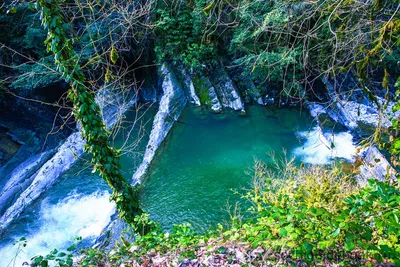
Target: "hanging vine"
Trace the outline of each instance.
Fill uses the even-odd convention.
[[[68,39],[65,31],[63,25],[65,21],[60,9],[60,3],[56,0],[37,0],[36,7],[40,12],[40,16],[42,25],[47,31],[47,37],[45,41],[48,52],[53,52],[57,70],[62,73],[62,77],[71,87],[67,96],[73,101],[73,113],[76,119],[82,125],[82,137],[86,140],[85,151],[91,154],[95,170],[98,170],[103,178],[111,188],[113,192],[111,199],[115,202],[121,218],[129,223],[133,223],[135,215],[141,213],[138,200],[138,189],[125,181],[121,171],[121,167],[119,161],[120,152],[109,145],[109,137],[105,126],[100,115],[100,108],[95,102],[93,92],[88,91],[86,85],[86,79],[79,62],[77,54],[74,52],[71,39]]]

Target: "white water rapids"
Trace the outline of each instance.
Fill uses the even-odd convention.
[[[0,266],[21,266],[24,262],[37,255],[44,256],[56,247],[60,251],[70,246],[76,237],[81,237],[84,239],[96,238],[110,221],[110,216],[115,212],[115,205],[109,201],[110,194],[106,191],[98,191],[89,195],[82,195],[74,193],[55,204],[50,204],[46,198],[41,205],[40,211],[37,215],[37,220],[41,222],[38,230],[23,237],[27,238],[27,245],[22,251],[18,252],[18,246],[10,244],[4,247],[0,248],[1,261]],[[14,236],[15,240],[19,240],[22,236]]]

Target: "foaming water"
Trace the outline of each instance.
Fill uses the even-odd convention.
[[[17,255],[18,246],[10,244],[0,249],[1,261],[1,266],[20,266],[26,261],[36,255],[47,255],[52,249],[56,248],[60,250],[65,249],[70,245],[76,237],[81,237],[84,239],[92,239],[99,235],[104,227],[108,224],[115,209],[115,205],[109,201],[110,194],[106,191],[99,191],[89,195],[73,194],[65,198],[56,204],[50,204],[46,199],[42,202],[37,219],[41,223],[38,230],[25,236],[28,242],[26,247]],[[22,236],[14,236],[14,240],[19,240]]]
[[[321,128],[318,126],[309,131],[304,131],[298,132],[298,136],[303,139],[305,139],[305,144],[293,150],[293,154],[305,163],[316,164],[327,164],[336,158],[341,158],[350,161],[354,161],[354,156],[356,153],[356,148],[353,141],[353,136],[348,132],[341,132],[336,134],[330,133],[324,133]]]
[[[114,210],[114,205],[109,202],[110,190],[106,182],[95,173],[91,172],[92,168],[89,164],[90,157],[84,156],[79,160],[66,172],[61,175],[48,191],[42,193],[40,198],[27,207],[21,215],[10,224],[0,238],[0,267],[9,266],[20,266],[24,262],[28,262],[31,257],[39,254],[46,255],[55,248],[61,250],[69,247],[76,237],[81,236],[83,240],[80,246],[85,247],[91,247],[103,228],[107,225]],[[132,174],[141,161],[148,139],[147,133],[151,131],[152,119],[157,109],[151,106],[143,106],[139,112],[133,111],[127,112],[125,120],[115,133],[115,138],[111,139],[116,147],[121,148],[123,152],[121,158],[122,170],[127,180],[131,178]],[[13,242],[25,236],[28,246],[16,257],[15,265],[13,260],[17,253],[18,245],[13,246]]]

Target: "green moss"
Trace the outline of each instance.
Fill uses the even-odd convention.
[[[193,83],[196,93],[199,98],[201,104],[206,106],[209,107],[213,104],[212,103],[209,94],[210,93],[209,88],[206,87],[204,81],[200,76],[196,75],[193,79]]]

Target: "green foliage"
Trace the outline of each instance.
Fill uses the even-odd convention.
[[[73,267],[73,252],[75,252],[77,244],[82,241],[82,237],[77,237],[79,238],[75,238],[74,243],[67,248],[66,251],[59,251],[56,249],[54,249],[45,256],[37,255],[31,258],[31,262],[30,266],[35,267],[42,267],[53,266],[55,265],[61,267]],[[27,242],[26,238],[22,237],[18,241],[14,243],[14,245],[18,244],[19,246],[23,248],[27,246]]]
[[[275,255],[285,253],[295,262],[308,264],[314,266],[321,264],[340,264],[337,266],[350,266],[373,265],[384,261],[399,264],[400,252],[400,203],[400,193],[398,185],[370,179],[365,187],[358,187],[350,176],[346,176],[341,170],[335,168],[327,169],[320,167],[296,167],[289,165],[281,169],[276,177],[262,164],[258,163],[255,168],[255,177],[254,188],[245,197],[253,204],[248,210],[250,214],[245,220],[232,219],[232,226],[227,229],[220,228],[199,236],[190,228],[190,224],[175,225],[169,232],[164,231],[159,224],[151,221],[148,214],[143,213],[135,217],[133,225],[135,234],[134,241],[130,242],[122,238],[110,252],[90,248],[80,252],[83,256],[78,264],[80,266],[118,266],[131,262],[146,266],[146,259],[150,255],[170,255],[182,258],[195,258],[199,247],[222,247],[226,244],[249,244],[250,247],[257,248],[261,247],[272,252],[268,254],[274,259]],[[49,258],[38,256],[38,263]],[[271,259],[262,257],[262,263]],[[48,254],[63,256],[57,252]],[[252,264],[258,264],[254,258]]]
[[[48,255],[44,256],[36,256],[32,258],[32,262],[31,266],[36,267],[44,267],[51,266],[52,262],[56,263],[58,265],[56,266],[65,267],[72,267],[73,265],[73,256],[71,253],[72,250],[74,250],[74,247],[71,247],[67,249],[67,253],[64,252],[60,252],[56,249],[52,250]]]
[[[201,36],[202,32],[195,28],[195,19],[192,14],[192,10],[184,4],[176,10],[170,9],[172,7],[158,8],[157,10],[158,20],[155,32],[156,36],[158,36],[155,51],[159,62],[165,60],[180,61],[188,68],[195,70],[201,70],[204,65],[212,64],[217,58],[215,44],[208,39],[204,41]],[[199,14],[199,16],[204,16],[204,14]]]
[[[380,262],[385,259],[396,263],[400,256],[400,246],[398,241],[400,237],[400,226],[399,222],[400,210],[400,192],[397,186],[375,180],[369,180],[368,185],[364,188],[359,189],[342,180],[335,180],[337,176],[321,170],[318,177],[312,172],[307,175],[300,174],[300,180],[298,174],[286,180],[274,180],[261,171],[258,175],[264,179],[261,187],[257,187],[247,196],[255,204],[251,210],[254,218],[239,224],[227,232],[229,238],[251,243],[253,247],[261,246],[271,248],[275,251],[290,251],[290,256],[312,263],[327,261],[332,261],[348,265],[360,264],[359,260],[363,259],[368,260],[374,259]]]
[[[63,78],[71,87],[67,96],[72,100],[74,106],[73,113],[75,117],[81,124],[83,138],[86,140],[85,151],[92,155],[92,162],[95,166],[94,169],[99,171],[101,175],[111,188],[113,192],[111,200],[115,201],[120,217],[129,223],[133,223],[135,215],[141,212],[138,201],[138,191],[137,187],[133,187],[125,181],[121,172],[121,168],[119,160],[120,152],[109,145],[108,137],[108,133],[100,115],[100,110],[94,99],[94,93],[87,90],[86,83],[86,77],[79,63],[79,59],[73,49],[72,40],[68,37],[64,27],[64,18],[57,0],[38,0],[35,7],[40,11],[40,15],[43,27],[48,33],[45,42],[48,51],[53,53],[56,66],[56,70],[62,74],[61,78]]]
[[[242,1],[239,6],[241,11],[238,15],[240,18],[240,25],[234,30],[228,51],[234,56],[234,64],[244,67],[242,75],[251,77],[257,85],[273,84],[284,89],[285,95],[299,95],[301,86],[301,80],[304,74],[303,71],[302,57],[303,46],[295,41],[292,43],[287,42],[287,38],[284,33],[271,33],[266,29],[284,29],[288,23],[290,18],[288,4],[283,1],[266,2],[264,1]]]
[[[400,45],[400,19],[397,18],[386,24],[380,31],[378,37],[374,43],[374,47],[368,52],[368,56],[363,60],[360,68],[364,68],[369,61],[382,59],[381,55],[385,49],[385,44],[395,42],[396,51],[383,58],[385,63],[384,76],[382,83],[383,87],[389,89],[389,74],[388,69],[400,75],[399,70],[399,61],[400,57],[399,55]],[[400,138],[398,133],[399,129],[399,118],[395,116],[392,120],[391,132],[389,142],[385,142],[381,140],[381,147],[382,147],[390,151],[392,163],[397,167],[399,163],[400,147]],[[397,104],[393,106],[393,112],[398,112],[400,109],[400,76],[398,76],[395,86],[397,88],[396,93]]]
[[[139,246],[142,250],[137,253],[141,254],[147,251],[154,250],[163,253],[170,251],[179,250],[184,250],[188,252],[193,249],[199,242],[199,235],[196,235],[194,231],[190,228],[190,224],[184,224],[180,225],[175,225],[170,232],[165,233],[159,225],[151,231],[144,235],[139,236],[132,245]]]
[[[217,247],[227,243],[241,244],[247,243],[254,248],[262,247],[277,253],[288,253],[293,261],[303,262],[312,266],[322,263],[338,264],[342,266],[358,266],[365,264],[384,261],[399,264],[400,252],[400,226],[399,222],[400,210],[400,192],[398,186],[375,180],[369,180],[368,185],[362,188],[356,185],[355,181],[336,168],[329,170],[318,167],[294,167],[289,165],[279,173],[279,177],[273,177],[263,164],[257,164],[255,170],[256,176],[254,189],[245,196],[254,204],[249,210],[250,214],[249,219],[242,221],[233,218],[232,227],[224,230],[221,226],[217,231],[199,235],[193,232],[188,224],[175,226],[170,232],[163,231],[159,224],[152,222],[147,213],[136,217],[135,226],[136,238],[134,242],[130,243],[123,239],[110,254],[90,249],[86,252],[82,262],[91,267],[101,263],[121,264],[126,260],[138,260],[154,253],[176,255],[187,258],[193,258],[199,246],[206,246],[210,242]]]
[[[164,232],[159,224],[151,221],[148,214],[143,213],[135,217],[134,229],[137,234],[135,237],[135,241],[131,243],[121,237],[121,242],[118,241],[111,253],[105,253],[104,251],[93,249],[82,251],[83,257],[80,262],[80,266],[100,266],[103,264],[110,264],[113,266],[118,266],[125,261],[149,254],[158,253],[170,253],[174,251],[180,251],[181,255],[187,258],[193,257],[195,249],[201,243],[205,243],[206,237],[198,235],[190,228],[190,224],[175,225],[170,232]]]
[[[295,50],[284,48],[280,48],[276,51],[268,52],[263,52],[260,54],[248,54],[240,58],[235,61],[236,64],[245,66],[245,71],[241,74],[246,77],[249,73],[252,79],[258,84],[263,84],[267,81],[271,84],[279,85],[284,88],[283,93],[288,96],[296,96],[300,94],[302,85],[301,84],[301,64],[299,63],[301,55],[301,47],[299,47]]]

